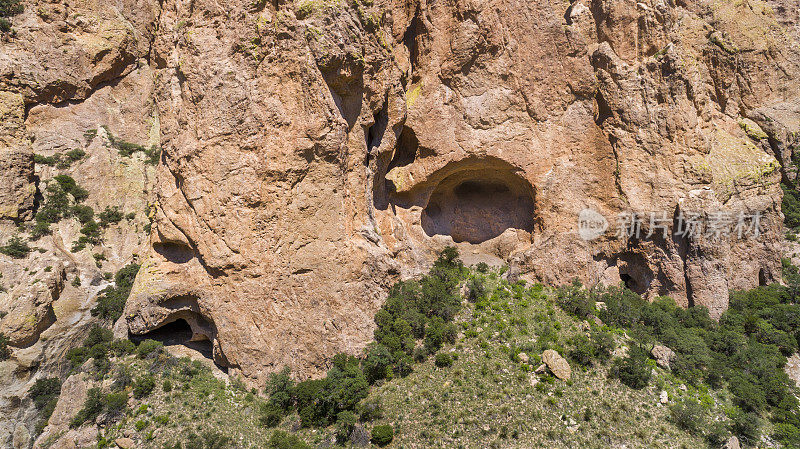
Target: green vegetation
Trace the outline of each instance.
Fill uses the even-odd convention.
[[[108,127],[103,126],[108,136],[111,146],[116,149],[121,156],[126,157],[130,157],[135,153],[140,152],[145,155],[145,163],[149,165],[157,165],[160,159],[162,149],[155,145],[148,148],[144,146],[126,141],[118,137],[114,136],[108,128]]]
[[[0,246],[0,253],[4,254],[16,259],[21,259],[27,257],[32,250],[28,243],[24,240],[18,236],[10,238],[8,242],[4,246]]]
[[[729,309],[723,314],[718,323],[709,318],[705,307],[678,308],[672,299],[664,297],[648,302],[631,292],[618,288],[583,290],[573,286],[559,303],[566,311],[583,319],[593,311],[607,324],[624,328],[635,340],[627,357],[615,362],[613,372],[622,382],[633,388],[644,388],[650,381],[649,350],[657,342],[672,348],[677,356],[671,367],[674,375],[690,385],[700,388],[726,389],[732,395],[733,403],[739,410],[728,415],[744,414],[746,421],[758,422],[758,416],[767,418],[782,431],[772,435],[788,447],[797,443],[791,438],[800,427],[800,412],[796,388],[783,369],[787,356],[797,351],[800,334],[800,305],[791,282],[789,287],[775,285],[731,293]],[[672,408],[672,416],[681,427],[687,427],[685,415],[699,413],[694,403],[682,403]],[[758,431],[748,428],[738,434],[739,438],[749,444],[757,443]],[[791,280],[798,270],[789,268],[787,278]],[[606,305],[600,310],[594,310],[595,300]],[[575,303],[585,304],[576,308]]]
[[[84,158],[86,156],[86,152],[81,149],[78,148],[67,151],[66,153],[57,153],[52,156],[45,156],[38,154],[34,154],[34,163],[36,164],[50,166],[55,166],[60,169],[66,169],[70,167],[72,163],[77,162]]]
[[[137,432],[147,448],[265,447],[290,448],[373,445],[395,447],[609,447],[632,443],[645,447],[720,447],[733,433],[749,446],[763,443],[766,436],[788,447],[797,447],[796,390],[782,371],[786,355],[797,350],[800,314],[794,293],[800,290],[799,271],[786,262],[787,287],[771,286],[731,294],[731,306],[718,323],[702,308],[680,309],[667,297],[649,303],[625,288],[587,289],[577,284],[555,289],[502,279],[503,271],[483,266],[467,270],[448,249],[424,277],[396,285],[377,319],[376,339],[359,358],[343,354],[335,355],[325,378],[295,382],[287,368],[269,376],[262,396],[246,389],[240,380],[219,381],[206,363],[171,357],[158,341],[146,340],[137,346],[126,340],[114,340],[110,330],[93,327],[82,347],[69,352],[74,367],[82,364],[100,390],[91,393],[72,425],[105,418],[99,439],[110,443],[125,432]],[[554,349],[569,359],[573,372],[570,381],[560,381],[546,371],[536,372],[545,349]],[[677,355],[671,370],[658,367],[649,352],[656,343],[671,347]],[[125,404],[130,395],[137,405],[131,409]],[[669,398],[666,405],[659,404],[661,394]]]
[[[382,447],[388,445],[393,440],[394,436],[394,432],[392,426],[388,425],[379,425],[372,428],[371,441],[375,444]]]
[[[118,271],[114,276],[115,285],[112,287],[107,287],[101,291],[98,297],[97,304],[91,311],[93,316],[98,316],[104,319],[109,319],[114,322],[121,317],[126,302],[129,295],[135,278],[140,266],[136,264],[129,264]]]
[[[44,428],[48,420],[54,411],[61,389],[61,381],[57,378],[42,378],[36,380],[33,386],[29,389],[28,394],[41,416],[41,420],[37,426],[39,431]]]
[[[20,0],[0,0],[0,32],[5,33],[11,31],[11,23],[5,18],[16,15],[22,12],[25,9]]]
[[[9,341],[10,341],[8,337],[1,332],[0,333],[0,361],[7,360],[10,356],[10,351],[8,345]]]

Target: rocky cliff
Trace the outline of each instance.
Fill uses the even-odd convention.
[[[671,295],[682,305],[705,305],[717,317],[727,308],[727,291],[780,280],[782,228],[780,180],[794,180],[793,155],[800,130],[800,35],[796,3],[789,1],[657,1],[593,0],[521,2],[331,1],[115,1],[110,2],[26,1],[0,45],[0,208],[2,241],[31,236],[56,175],[68,175],[89,194],[83,203],[98,211],[115,206],[130,217],[102,229],[102,236],[72,253],[85,225],[75,218],[62,219],[32,245],[40,249],[19,260],[0,255],[5,293],[0,293],[0,330],[11,337],[12,360],[1,363],[9,392],[0,405],[15,411],[26,385],[57,362],[79,330],[91,321],[88,311],[110,273],[134,260],[143,263],[123,316],[114,326],[118,336],[141,335],[183,320],[192,328],[193,340],[206,341],[217,364],[258,383],[284,365],[305,376],[323,373],[329,356],[341,350],[357,354],[372,337],[374,315],[392,281],[420,272],[442,246],[456,244],[467,262],[510,263],[512,276],[558,284],[577,278],[587,284],[623,282],[645,296]],[[695,212],[706,225],[722,211],[734,226],[740,214],[761,217],[761,234],[672,233]],[[578,216],[590,208],[611,226],[593,241],[580,238]],[[641,214],[642,235],[615,234],[619,216]],[[666,236],[649,223],[651,212],[670,228]],[[65,164],[75,148],[85,155]]]

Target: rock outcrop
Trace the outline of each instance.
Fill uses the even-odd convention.
[[[104,232],[102,245],[72,254],[69,247],[81,233],[76,220],[63,220],[37,245],[61,262],[68,283],[78,274],[82,286],[65,286],[60,298],[73,298],[63,315],[54,300],[55,322],[38,293],[25,302],[39,324],[13,347],[16,359],[43,360],[43,346],[62,354],[65,347],[37,336],[73,318],[88,326],[92,298],[107,282],[102,277],[140,256],[142,264],[123,318],[114,325],[117,336],[143,335],[166,326],[189,326],[192,340],[206,343],[215,363],[259,385],[268,373],[287,365],[302,377],[321,374],[336,351],[359,352],[373,336],[373,316],[393,281],[421,272],[443,246],[456,244],[465,259],[510,263],[510,276],[556,284],[578,278],[588,285],[624,283],[644,296],[671,295],[683,306],[704,305],[716,318],[727,308],[728,290],[779,281],[782,229],[780,181],[794,179],[792,163],[800,125],[800,34],[791,2],[686,2],[591,0],[502,3],[463,1],[445,4],[383,0],[374,2],[130,1],[35,4],[11,19],[16,34],[3,38],[0,60],[0,209],[2,242],[31,224],[50,178],[67,172],[89,192],[87,203],[98,211],[113,205],[136,217]],[[47,157],[78,148],[88,155],[69,170],[33,163],[34,154]],[[590,208],[610,226],[593,241],[580,237],[578,216]],[[674,233],[692,216],[707,224],[721,219],[733,232]],[[17,332],[20,309],[0,322],[9,333]],[[625,229],[626,213],[638,213],[642,222]],[[102,271],[94,266],[93,252],[109,259]],[[32,282],[24,270],[9,283]],[[35,377],[29,369],[18,389]]]

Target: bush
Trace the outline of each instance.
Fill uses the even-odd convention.
[[[138,357],[143,359],[148,357],[154,354],[160,353],[163,347],[163,343],[150,339],[146,339],[140,343],[137,349],[137,353]]]
[[[162,385],[162,390],[166,393],[167,393],[171,392],[173,388],[172,383],[169,379],[165,379]]]
[[[21,259],[27,257],[32,250],[26,241],[17,236],[16,236],[9,239],[9,240],[5,246],[0,246],[0,253],[7,255],[15,259]]]
[[[392,368],[394,361],[392,356],[388,349],[383,344],[373,344],[368,348],[366,357],[362,363],[364,373],[369,383],[373,384],[380,379],[391,378],[392,372]]]
[[[649,358],[647,354],[643,349],[637,347],[633,347],[629,349],[629,354],[626,358],[616,360],[611,372],[613,376],[617,378],[624,384],[635,389],[640,389],[646,387],[651,376],[652,369],[647,363]]]
[[[61,390],[61,381],[57,378],[42,378],[36,380],[27,393],[33,401],[36,408],[41,411],[53,400],[57,400]]]
[[[133,384],[133,394],[135,398],[140,399],[150,395],[155,387],[155,378],[151,375],[143,375],[137,379]]]
[[[440,368],[444,368],[452,366],[453,361],[451,355],[448,353],[444,352],[442,353],[438,353],[435,358],[435,366]]]
[[[698,401],[691,399],[685,399],[670,406],[670,420],[680,428],[694,435],[701,433],[705,426],[705,415],[703,407]]]
[[[101,388],[90,388],[87,393],[87,398],[84,403],[83,407],[76,415],[70,423],[70,427],[76,428],[79,427],[88,421],[94,421],[102,412],[105,406],[104,397],[100,389]]]
[[[100,224],[101,227],[106,227],[110,224],[117,223],[121,221],[124,217],[124,215],[117,206],[113,207],[106,207],[104,211],[99,214]]]
[[[265,392],[269,397],[269,402],[276,408],[282,411],[286,412],[292,407],[292,395],[295,387],[295,383],[290,376],[290,369],[286,367],[278,373],[272,373],[268,378]]]
[[[117,416],[124,412],[127,406],[128,395],[124,392],[117,392],[115,393],[109,393],[105,398],[106,407],[109,414],[113,416]]]
[[[311,449],[311,447],[295,435],[280,430],[276,430],[272,435],[267,444],[268,449]]]
[[[392,425],[381,425],[373,427],[371,435],[371,439],[372,443],[382,447],[388,445],[392,441],[394,437],[394,433]]]
[[[134,281],[140,267],[138,264],[129,264],[118,271],[114,276],[115,284],[113,287],[107,287],[101,291],[98,297],[97,304],[91,311],[93,316],[97,316],[115,321],[121,317]]]
[[[382,406],[379,399],[375,398],[373,399],[367,399],[363,401],[358,405],[357,409],[359,413],[359,417],[360,421],[365,422],[369,422],[383,418],[383,411]]]
[[[261,425],[268,428],[277,427],[283,419],[286,413],[282,408],[271,402],[266,402],[268,403],[261,404],[259,408],[258,419]]]
[[[345,444],[353,430],[356,424],[356,415],[350,411],[344,411],[337,414],[336,425],[336,430],[335,434],[337,443],[341,445]]]
[[[113,332],[109,329],[103,328],[95,324],[90,330],[84,342],[85,347],[91,348],[97,345],[111,342],[113,339]]]
[[[593,313],[595,306],[595,301],[591,292],[583,288],[581,283],[576,279],[571,285],[557,288],[557,301],[560,307],[566,312],[583,320]]]
[[[10,351],[9,346],[10,339],[1,332],[0,333],[0,361],[7,360],[10,356]]]

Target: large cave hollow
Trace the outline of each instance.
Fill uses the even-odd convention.
[[[441,235],[448,235],[457,243],[465,242],[476,244],[484,242],[500,235],[508,229],[514,229],[533,232],[535,224],[535,208],[534,191],[531,185],[511,169],[504,167],[473,168],[457,171],[445,177],[433,190],[422,213],[421,220],[423,229],[428,236]]]
[[[215,362],[219,368],[225,371],[225,367],[219,365],[214,358],[212,336],[212,327],[201,315],[191,312],[183,312],[166,321],[157,328],[146,333],[135,335],[129,335],[129,339],[136,343],[149,339],[158,341],[167,346],[183,346],[195,351],[204,357]]]

